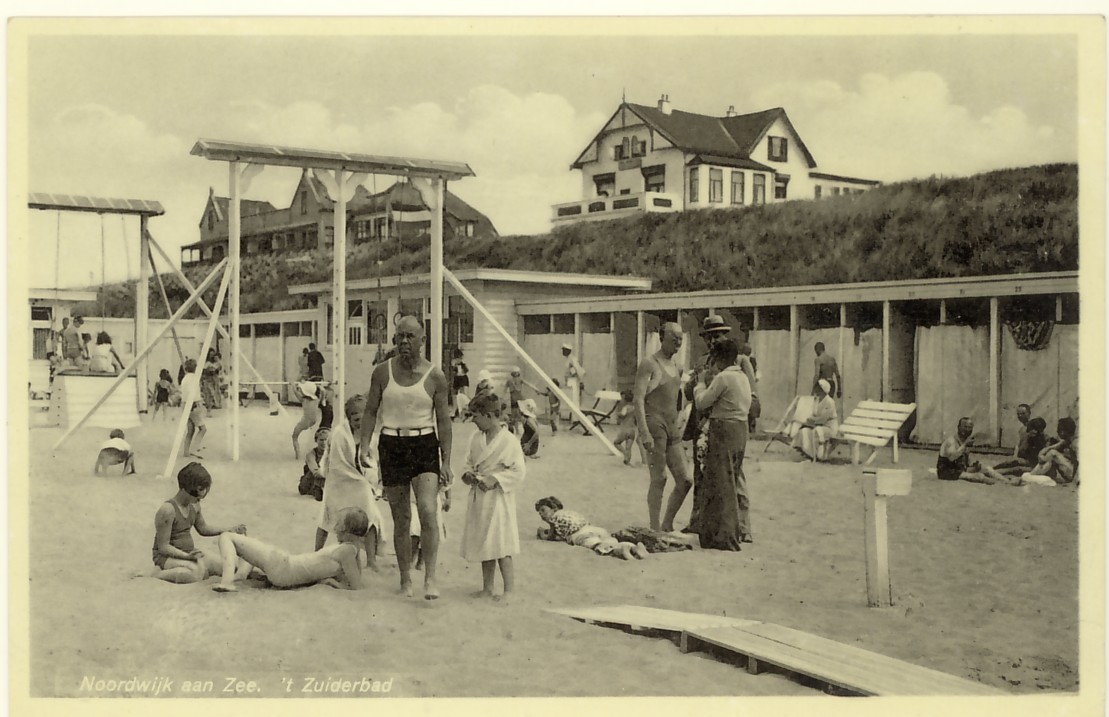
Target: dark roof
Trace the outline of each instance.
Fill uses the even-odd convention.
[[[839,175],[815,172],[809,172],[810,178],[831,180],[832,181],[841,181],[876,186],[881,183],[876,180],[863,179]]]
[[[706,154],[697,154],[687,163],[688,165],[707,164],[770,172],[776,172],[773,168],[750,159],[738,157],[727,157],[718,155]]]
[[[794,134],[799,148],[811,167],[816,167],[816,162],[789,120],[784,109],[780,107],[731,117],[715,117],[678,110],[665,113],[655,107],[624,102],[623,106],[642,119],[645,124],[661,134],[676,147],[684,152],[723,157],[750,159],[751,152],[776,120],[782,119]],[[571,168],[581,168],[580,158]]]
[[[277,211],[275,207],[267,201],[240,199],[240,206],[241,216],[252,216]],[[228,215],[228,211],[230,198],[217,196],[213,198],[218,217],[222,222]]]
[[[388,202],[395,211],[419,211],[428,208],[417,190],[411,183],[399,182],[376,194],[358,192],[347,207],[352,214],[382,211]],[[481,223],[488,223],[488,227],[492,232],[497,233],[490,220],[482,213],[448,190],[444,194],[445,212],[461,221],[473,221]]]

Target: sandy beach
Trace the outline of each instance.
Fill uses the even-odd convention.
[[[52,456],[61,428],[33,428],[30,437],[30,680],[32,697],[112,696],[87,680],[167,677],[175,682],[165,696],[184,696],[183,683],[212,680],[217,694],[229,676],[254,681],[260,697],[326,695],[329,680],[368,680],[397,697],[816,695],[820,692],[778,674],[753,675],[702,653],[683,655],[671,641],[583,623],[544,611],[548,608],[629,604],[774,622],[1020,694],[1078,690],[1078,489],[943,484],[929,474],[933,453],[904,449],[900,466],[913,469],[912,493],[889,502],[890,561],[895,607],[867,609],[863,558],[861,474],[841,447],[837,466],[796,462],[780,443],[763,456],[763,440],[749,443],[747,464],[756,542],[739,553],[699,551],[656,555],[634,562],[596,556],[586,549],[535,540],[534,500],[550,494],[609,529],[646,524],[646,467],[623,465],[590,436],[542,431],[543,447],[516,499],[523,552],[516,558],[517,591],[509,606],[470,597],[481,585],[480,567],[457,556],[467,488],[456,482],[453,510],[447,514],[448,538],[440,553],[442,599],[433,602],[398,595],[395,557],[385,555],[369,589],[356,593],[319,586],[294,590],[263,589],[253,582],[234,595],[216,594],[208,583],[182,586],[128,576],[150,565],[154,512],[176,489],[175,478],[157,478],[169,452],[174,423],[145,421],[126,436],[138,453],[139,476],[92,476],[92,464],[107,429],[81,429]],[[251,535],[298,553],[312,549],[319,503],[296,492],[300,471],[287,436],[295,420],[270,416],[263,405],[244,409],[241,461],[229,461],[226,408],[210,420],[205,462],[215,481],[202,507],[209,524],[247,523]],[[454,467],[458,475],[472,424],[455,424]],[[199,547],[214,549],[214,539],[200,538]],[[676,523],[688,520],[689,499]],[[876,465],[890,465],[887,450]]]

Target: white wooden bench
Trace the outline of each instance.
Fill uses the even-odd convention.
[[[915,410],[916,403],[903,404],[864,400],[858,404],[852,413],[840,424],[838,435],[833,438],[834,441],[851,443],[852,463],[859,464],[859,445],[864,444],[874,448],[867,460],[865,464],[870,464],[881,448],[892,442],[893,463],[899,463],[898,444],[898,432]]]

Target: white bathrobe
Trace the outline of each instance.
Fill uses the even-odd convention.
[[[493,478],[497,486],[487,491],[471,485],[467,501],[467,510],[461,543],[461,556],[470,561],[488,561],[510,556],[519,552],[520,548],[515,499],[515,494],[525,477],[525,460],[518,438],[502,427],[496,436],[487,443],[485,434],[480,431],[474,434],[467,456],[466,470],[485,478]]]

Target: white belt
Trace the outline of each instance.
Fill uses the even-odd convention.
[[[403,437],[413,437],[434,434],[435,428],[393,428],[383,427],[380,432],[384,435]]]

